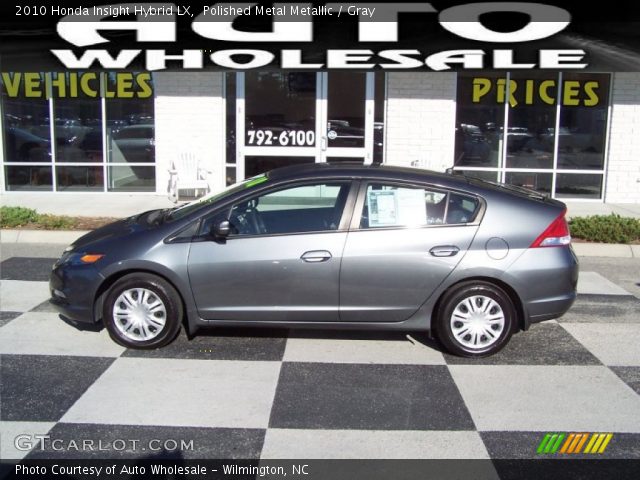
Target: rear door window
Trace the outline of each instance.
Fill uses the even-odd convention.
[[[463,224],[473,222],[481,204],[478,199],[472,196],[444,190],[413,186],[403,186],[379,183],[372,183],[367,186],[361,217],[360,228],[416,227],[459,224]]]

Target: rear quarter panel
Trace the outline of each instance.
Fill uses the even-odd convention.
[[[485,189],[471,185],[468,191],[482,197],[486,203],[486,208],[476,234],[466,254],[455,270],[447,279],[428,299],[420,310],[412,320],[417,322],[419,317],[426,318],[429,325],[438,301],[447,289],[464,280],[480,278],[494,279],[509,285],[521,302],[525,319],[529,317],[528,305],[540,298],[547,296],[555,289],[559,292],[566,291],[568,286],[568,276],[554,278],[560,267],[576,262],[570,247],[528,249],[533,242],[564,209],[564,204],[553,200],[538,200],[497,188]]]

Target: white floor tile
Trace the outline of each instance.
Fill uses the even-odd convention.
[[[268,429],[261,456],[262,459],[469,459],[487,459],[488,454],[478,433],[466,431],[380,431],[346,430],[318,430]]]
[[[561,325],[605,365],[620,366],[640,366],[640,324],[618,324],[586,323],[565,323]]]
[[[621,381],[614,373],[604,366],[450,366],[449,368],[476,425],[479,431],[591,431],[640,432],[640,397]]]
[[[57,314],[51,313],[29,312],[23,314],[9,323],[0,330],[0,353],[5,354],[65,355],[82,356],[118,357],[126,349],[113,342],[104,328],[101,332],[81,331],[60,319]]]
[[[28,311],[42,303],[50,297],[48,282],[37,281],[0,280],[0,310],[5,311],[24,312]]]
[[[607,279],[601,275],[595,272],[580,272],[577,287],[578,294],[589,294],[612,295],[631,295],[630,293]]]
[[[147,359],[126,358],[121,357],[101,376],[63,417],[62,422],[216,427],[267,428],[280,368],[280,362],[258,361],[254,362],[234,361]]]
[[[285,361],[339,363],[403,364],[438,365],[446,364],[441,353],[418,342],[414,343],[408,340],[403,341],[397,340],[362,340],[340,339],[302,338],[288,338],[283,360]]]
[[[0,459],[8,460],[11,459],[22,459],[34,448],[40,448],[39,439],[33,435],[46,435],[56,422],[26,422],[0,421]]]

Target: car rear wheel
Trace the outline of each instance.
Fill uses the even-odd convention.
[[[436,320],[435,330],[438,338],[445,348],[451,353],[465,357],[482,357],[491,355],[502,349],[509,341],[516,323],[516,311],[510,296],[497,286],[487,282],[474,282],[461,283],[446,294],[442,301]]]
[[[143,273],[126,275],[114,283],[107,293],[104,303],[103,319],[106,327],[112,339],[121,345],[131,348],[142,349],[152,349],[161,347],[171,342],[177,335],[180,329],[182,318],[182,305],[179,295],[173,287],[163,279],[154,275]]]

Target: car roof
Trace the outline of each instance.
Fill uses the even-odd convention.
[[[501,195],[513,196],[552,203],[561,203],[550,199],[545,195],[530,189],[484,181],[482,179],[433,171],[419,168],[374,164],[376,165],[365,165],[357,163],[330,163],[316,163],[296,165],[278,168],[268,172],[269,179],[276,181],[285,181],[293,179],[346,178],[360,178],[403,181],[412,182],[423,182],[446,188],[458,189],[471,193],[480,194],[497,193]]]
[[[453,182],[458,184],[467,183],[465,178],[418,168],[383,165],[366,165],[355,163],[319,163],[296,165],[279,168],[269,172],[269,179],[278,180],[292,178],[340,177],[367,178],[387,178],[423,180]]]

